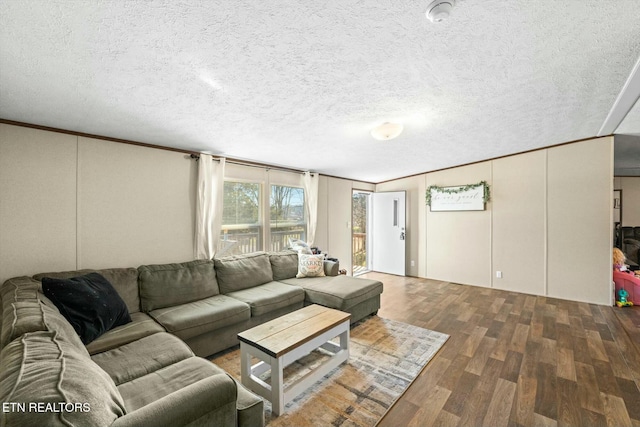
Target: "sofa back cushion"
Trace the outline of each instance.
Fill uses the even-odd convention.
[[[6,346],[0,355],[0,401],[14,403],[12,410],[0,412],[0,425],[32,426],[108,426],[125,413],[124,403],[112,379],[88,355],[84,354],[68,343],[60,339],[56,332],[43,331],[24,334]]]
[[[56,279],[67,279],[85,275],[94,272],[96,272],[103,276],[114,288],[127,306],[129,313],[140,312],[140,302],[138,288],[138,270],[134,268],[113,268],[111,269],[103,269],[99,270],[87,269],[73,271],[46,273],[41,273],[33,276],[35,280],[42,281],[43,276]]]
[[[278,281],[288,279],[295,277],[298,272],[298,253],[291,250],[276,252],[269,252],[269,259],[271,264],[273,275],[273,280]]]
[[[141,306],[143,311],[147,312],[161,308],[178,305],[210,297],[220,293],[212,260],[196,260],[191,262],[157,265],[143,265],[138,268]]]
[[[255,252],[250,254],[235,255],[214,259],[215,267],[221,292],[224,294],[249,288],[273,281],[272,265],[266,252]]]

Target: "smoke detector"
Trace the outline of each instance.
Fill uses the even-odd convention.
[[[455,0],[435,0],[429,4],[425,13],[426,17],[432,22],[440,22],[447,19],[450,15],[455,4]]]

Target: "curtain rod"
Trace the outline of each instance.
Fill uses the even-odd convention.
[[[295,173],[302,174],[306,173],[306,171],[291,168],[276,166],[272,166],[255,162],[245,161],[239,160],[237,159],[225,158],[227,163],[243,166],[253,167],[258,168],[264,169],[268,171],[273,170]],[[199,160],[201,154],[193,154],[193,152],[190,156],[192,159]],[[214,161],[220,161],[221,157],[217,157],[212,155]],[[313,175],[317,174],[314,172],[309,172]]]

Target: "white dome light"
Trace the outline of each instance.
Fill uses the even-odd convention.
[[[378,140],[389,140],[395,138],[400,135],[403,130],[403,124],[386,122],[374,128],[371,132],[372,137]]]
[[[432,22],[441,22],[449,17],[455,4],[455,0],[436,0],[429,4],[425,13],[427,18]]]

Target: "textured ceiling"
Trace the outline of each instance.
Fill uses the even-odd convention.
[[[228,1],[4,0],[0,1],[0,118],[304,169],[342,177],[375,182],[506,155],[596,135],[640,55],[640,0],[459,0],[451,19],[435,25],[423,16],[429,0]],[[369,134],[371,128],[385,121],[401,121],[406,129],[395,141],[375,141]],[[640,133],[640,106],[624,122],[625,133]]]

